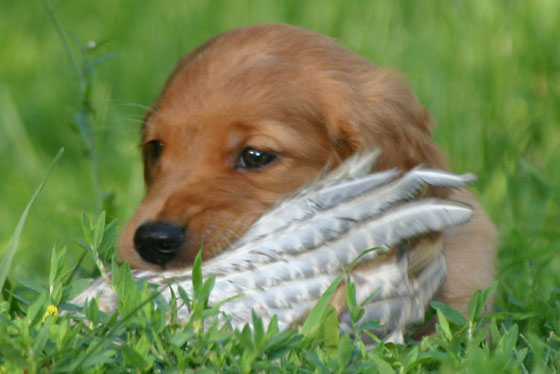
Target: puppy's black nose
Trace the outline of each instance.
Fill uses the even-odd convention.
[[[137,228],[133,239],[135,248],[143,260],[163,267],[167,263],[172,260],[185,242],[186,236],[184,227],[169,222],[159,221],[150,221],[144,223]]]

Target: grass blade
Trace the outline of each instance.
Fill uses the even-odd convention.
[[[25,223],[31,207],[44,187],[51,173],[53,168],[64,152],[64,148],[61,148],[54,159],[49,168],[46,175],[34,193],[23,212],[22,216],[21,216],[13,234],[4,253],[0,262],[0,290],[2,290],[12,263],[12,261],[19,243],[19,240]],[[0,295],[0,301],[2,298],[1,293]]]

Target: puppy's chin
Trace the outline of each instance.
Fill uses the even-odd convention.
[[[186,268],[192,265],[195,257],[201,249],[202,251],[202,256],[204,260],[214,256],[226,248],[218,248],[214,246],[214,251],[205,251],[203,245],[191,248],[187,247],[180,250],[176,257],[162,265],[150,262],[143,259],[133,245],[128,245],[129,241],[124,238],[122,236],[118,246],[119,256],[122,262],[128,262],[132,269],[136,269],[156,271],[174,270],[178,270]]]
[[[121,259],[126,258],[125,262],[129,263],[131,269],[135,269],[157,271],[163,271],[168,269],[155,264],[152,264],[143,260],[137,253],[134,248],[128,247],[119,247],[119,255]],[[123,253],[127,253],[126,254],[124,258]]]

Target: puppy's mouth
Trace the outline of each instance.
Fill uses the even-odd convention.
[[[181,225],[172,222],[164,221],[148,221],[137,227],[133,240],[134,246],[137,252],[144,261],[161,267],[165,269],[167,265],[176,258],[185,245],[187,236],[185,228]]]

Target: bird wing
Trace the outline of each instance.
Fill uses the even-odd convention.
[[[215,285],[208,304],[214,305],[236,295],[243,295],[222,305],[221,310],[230,315],[232,324],[237,328],[251,322],[252,309],[267,323],[276,314],[280,329],[292,327],[302,320],[337,276],[351,264],[356,263],[350,278],[356,284],[358,304],[367,301],[361,322],[373,319],[385,322],[384,334],[398,341],[406,325],[420,319],[424,313],[424,307],[440,286],[445,276],[445,262],[441,253],[441,241],[429,240],[429,245],[410,247],[411,240],[423,234],[440,231],[467,222],[473,216],[471,207],[461,203],[433,198],[417,199],[419,193],[428,185],[439,187],[461,188],[475,179],[472,174],[458,175],[447,172],[417,167],[400,176],[396,169],[367,175],[375,161],[376,153],[372,152],[351,157],[331,173],[326,173],[292,197],[283,201],[256,221],[240,240],[217,256],[201,264],[204,278],[215,275]],[[161,285],[162,295],[168,299],[180,287],[192,294],[192,269],[188,268],[178,271],[133,271],[133,277]],[[72,302],[82,306],[85,301],[98,296],[101,309],[112,312],[116,305],[116,295],[103,279],[98,279]],[[348,312],[341,314],[341,328],[351,330]],[[186,318],[189,311],[184,308],[179,311],[179,318]],[[377,249],[362,254],[373,247]],[[377,290],[375,298],[369,298]]]

